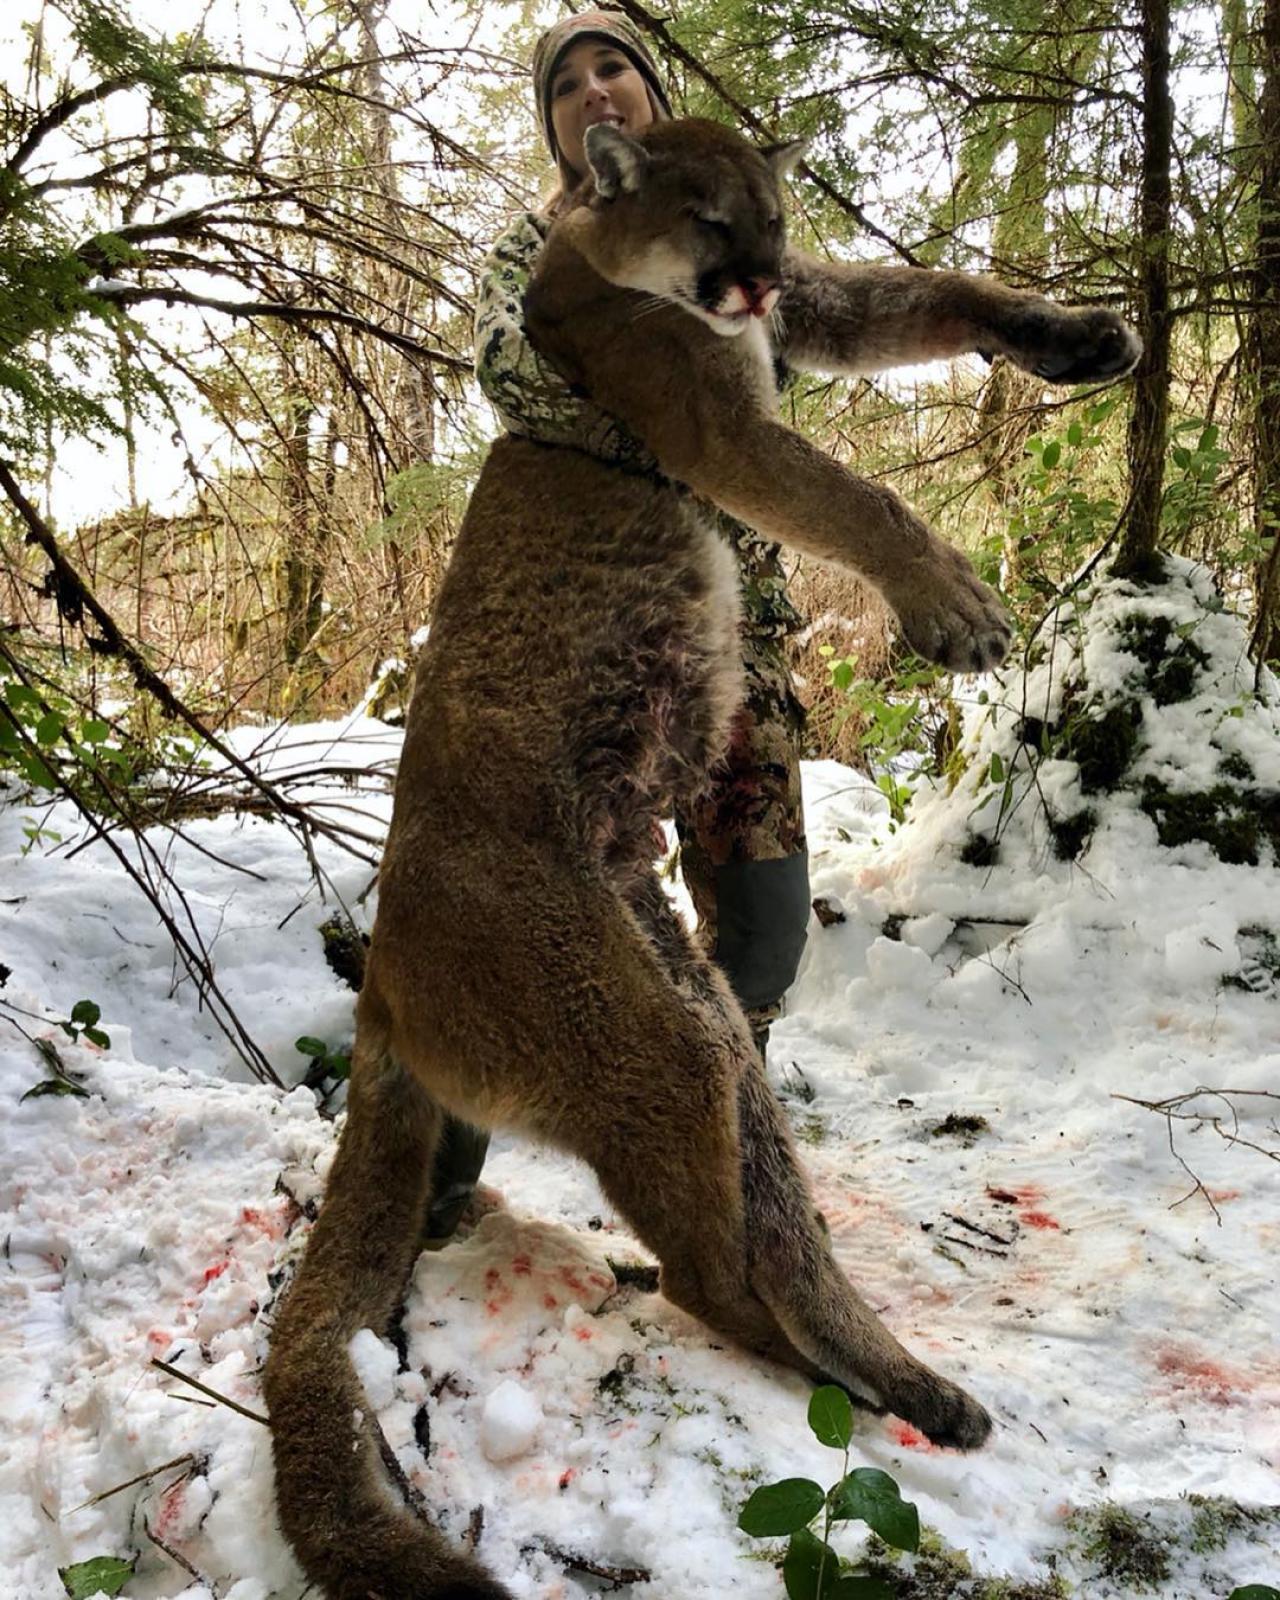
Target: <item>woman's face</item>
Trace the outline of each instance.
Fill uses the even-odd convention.
[[[653,122],[653,113],[645,80],[626,54],[604,40],[587,38],[570,47],[559,59],[551,83],[550,102],[552,123],[560,153],[579,177],[586,174],[584,140],[587,127],[606,120],[628,133],[636,133]]]

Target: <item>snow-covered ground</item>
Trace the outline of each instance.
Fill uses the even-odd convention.
[[[977,714],[970,766],[953,793],[918,798],[908,825],[892,834],[879,793],[834,762],[806,769],[814,890],[845,917],[812,929],[804,966],[770,1053],[840,1259],[903,1340],[981,1397],[998,1421],[991,1444],[973,1457],[936,1450],[895,1419],[858,1418],[854,1460],[892,1472],[926,1524],[982,1574],[1063,1581],[1087,1597],[1135,1593],[1088,1551],[1091,1507],[1130,1506],[1168,1556],[1165,1600],[1226,1596],[1237,1583],[1280,1583],[1280,1521],[1210,1511],[1187,1496],[1223,1497],[1251,1509],[1280,1503],[1280,1171],[1273,1157],[1280,1085],[1280,991],[1265,931],[1280,932],[1280,872],[1265,850],[1259,866],[1224,865],[1200,842],[1165,848],[1132,794],[1098,803],[1095,831],[1079,862],[1058,862],[1014,778],[994,865],[964,865],[958,851],[983,820],[994,750],[1003,782],[1019,766],[1011,716]],[[336,1137],[305,1088],[286,1093],[251,1082],[181,972],[154,914],[100,843],[72,855],[74,818],[0,804],[0,1198],[0,1596],[60,1596],[58,1568],[102,1554],[140,1559],[125,1595],[300,1596],[305,1585],[274,1525],[267,1429],[150,1364],[157,1357],[252,1412],[279,1264],[301,1243]],[[755,1484],[792,1475],[834,1481],[840,1459],[808,1435],[804,1382],[724,1347],[654,1293],[616,1285],[611,1265],[644,1259],[584,1169],[553,1153],[497,1139],[486,1172],[485,1210],[469,1233],[419,1261],[403,1324],[408,1359],[370,1333],[355,1342],[369,1395],[409,1477],[456,1540],[468,1537],[517,1595],[551,1600],[600,1590],[568,1557],[651,1574],[623,1591],[650,1600],[781,1596],[770,1545],[737,1532],[737,1509]],[[296,1037],[350,1040],[352,995],[327,968],[318,927],[327,915],[299,850],[280,824],[231,816],[190,824],[166,857],[211,942],[222,989],[286,1082],[302,1077]],[[1274,704],[1227,717],[1223,675],[1247,682],[1235,621],[1173,595],[1167,603],[1210,658],[1202,693],[1146,712],[1138,760],[1174,788],[1246,755],[1254,784],[1280,793],[1280,726]],[[394,731],[366,722],[284,730],[265,766],[395,758]],[[1191,1121],[1174,1124],[1138,1105],[1204,1087],[1230,1091],[1243,1145]],[[17,1025],[53,1042],[89,1097],[24,1096],[49,1070]],[[1137,670],[1100,631],[1081,646],[1095,690],[1109,693]],[[56,1026],[83,997],[97,1002],[110,1049],[72,1041]],[[354,905],[369,869],[321,846],[335,891]],[[1037,776],[1063,814],[1077,810],[1070,761],[1049,760]],[[371,785],[342,799],[385,821],[388,797]],[[23,852],[30,818],[63,837]],[[846,1523],[834,1542],[852,1556],[860,1533]],[[1059,692],[1033,673],[1027,703]],[[1227,1102],[1202,1098],[1187,1109],[1227,1113]]]

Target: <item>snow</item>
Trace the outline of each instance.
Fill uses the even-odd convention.
[[[1173,1529],[1194,1493],[1263,1506],[1280,1503],[1280,1229],[1275,1161],[1202,1125],[1175,1125],[1132,1101],[1230,1089],[1242,1140],[1273,1150],[1280,1071],[1280,995],[1258,929],[1280,932],[1280,869],[1223,864],[1200,842],[1165,849],[1130,790],[1097,801],[1098,825],[1079,862],[1056,860],[1034,795],[1008,809],[994,866],[965,866],[961,846],[990,808],[980,781],[994,750],[1014,773],[1014,801],[1031,775],[1011,729],[1025,706],[1050,716],[1078,662],[1099,695],[1132,692],[1134,667],[1113,627],[1132,599],[1107,590],[1079,610],[1049,664],[993,682],[970,718],[970,763],[953,792],[921,793],[896,831],[878,792],[835,762],[805,767],[814,890],[845,920],[812,928],[803,967],[770,1056],[839,1259],[899,1337],[982,1399],[997,1420],[992,1443],[971,1457],[932,1448],[896,1419],[858,1415],[853,1461],[891,1472],[930,1526],[981,1573],[1044,1578],[1051,1566],[1089,1597],[1130,1593],[1092,1571],[1068,1519],[1111,1499]],[[9,1600],[61,1595],[57,1567],[104,1553],[141,1558],[125,1595],[261,1600],[305,1587],[274,1522],[269,1451],[257,1381],[277,1288],[321,1196],[337,1129],[309,1091],[253,1083],[176,962],[161,926],[101,842],[85,843],[73,816],[10,796],[0,807],[0,1020],[0,1417],[0,1595]],[[627,1591],[643,1600],[781,1596],[780,1576],[736,1525],[737,1508],[756,1484],[795,1475],[833,1482],[841,1461],[807,1433],[803,1380],[727,1347],[657,1294],[615,1282],[614,1267],[645,1259],[581,1165],[498,1136],[474,1227],[418,1261],[402,1321],[405,1350],[365,1329],[351,1343],[367,1398],[403,1468],[456,1543],[483,1509],[479,1553],[522,1600],[583,1593],[562,1552],[653,1575]],[[322,902],[285,827],[229,814],[155,839],[212,948],[219,982],[286,1084],[306,1071],[295,1037],[349,1042],[353,996],[326,967],[318,927],[340,899],[367,919],[369,866],[320,842],[331,899]],[[1212,609],[1200,574],[1159,601],[1210,657],[1200,693],[1169,707],[1146,701],[1135,771],[1183,788],[1212,781],[1224,752],[1247,758],[1258,786],[1280,791],[1280,719],[1271,685],[1252,701],[1239,622]],[[278,777],[323,763],[385,768],[401,736],[370,719],[237,735],[237,747]],[[1279,1523],[1206,1550],[1179,1544],[1163,1600],[1226,1595],[1235,1584],[1280,1581]],[[49,1073],[22,1030],[52,1042],[89,1097],[21,1096]],[[55,1025],[85,996],[99,1003],[110,1049],[73,1042]],[[1049,802],[1069,812],[1082,802],[1074,762],[1054,759],[1035,774]],[[377,832],[390,812],[386,787],[366,778],[340,795]],[[245,1409],[237,1412],[150,1363],[154,1357]],[[29,849],[24,821],[63,836]],[[841,1525],[836,1547],[857,1554],[858,1526]],[[194,1567],[198,1581],[147,1538],[147,1530]],[[948,1116],[986,1120],[967,1131],[940,1131]]]
[[[543,1418],[542,1408],[536,1395],[514,1380],[506,1379],[485,1398],[480,1421],[480,1444],[485,1457],[492,1463],[503,1463],[528,1454],[536,1441]]]

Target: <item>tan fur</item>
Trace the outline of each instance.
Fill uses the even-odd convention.
[[[438,602],[411,706],[358,1025],[347,1124],[306,1259],[276,1326],[264,1384],[272,1422],[281,1521],[309,1577],[333,1596],[495,1598],[507,1592],[400,1502],[389,1486],[345,1344],[361,1325],[384,1325],[412,1263],[443,1111],[547,1141],[592,1163],[609,1198],[661,1262],[663,1292],[723,1336],[891,1409],[943,1444],[975,1448],[991,1427],[983,1407],[905,1351],[836,1267],[738,1003],[672,911],[651,864],[654,821],[704,783],[740,695],[735,570],[691,487],[769,534],[857,568],[886,594],[916,647],[957,666],[997,660],[1008,638],[997,601],[897,498],[840,469],[774,420],[763,320],[727,325],[714,311],[787,276],[782,312],[806,353],[817,354],[813,303],[823,295],[837,335],[823,358],[841,364],[884,351],[965,342],[949,323],[910,334],[910,313],[884,317],[874,346],[859,338],[858,319],[877,320],[904,280],[824,275],[795,257],[783,271],[776,181],[761,156],[713,125],[662,124],[635,145],[598,129],[588,148],[601,183],[552,232],[528,304],[531,331],[568,375],[643,436],[669,476],[628,474],[570,450],[503,438],[488,456]],[[975,305],[1026,309],[1027,298],[965,281]]]

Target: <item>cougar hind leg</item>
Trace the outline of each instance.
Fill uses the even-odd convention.
[[[617,1109],[578,1143],[578,1151],[594,1166],[604,1191],[661,1263],[661,1288],[668,1299],[731,1340],[772,1359],[803,1370],[809,1365],[784,1333],[772,1311],[749,1285],[741,1159],[734,1107],[735,1041],[718,1037],[714,1045],[654,1029],[656,1047],[643,1060],[647,1096],[620,1116]]]
[[[761,1071],[744,1073],[739,1091],[744,1209],[751,1286],[771,1310],[791,1341],[825,1376],[914,1424],[935,1443],[972,1450],[984,1443],[992,1422],[983,1407],[958,1387],[912,1356],[892,1335],[843,1275],[818,1224],[783,1116]]]
[[[937,1443],[973,1448],[985,1440],[991,1423],[981,1405],[905,1351],[856,1292],[833,1259],[781,1111],[764,1076],[745,1018],[722,977],[693,942],[654,875],[637,882],[627,900],[692,1019],[700,1022],[697,1048],[707,1055],[700,1077],[727,1097],[713,1113],[668,1135],[681,1143],[668,1157],[663,1171],[685,1176],[686,1190],[653,1194],[652,1172],[627,1171],[623,1156],[606,1187],[640,1232],[661,1228],[665,1237],[648,1240],[663,1261],[663,1287],[669,1298],[726,1334],[813,1377],[834,1381],[911,1422]]]

